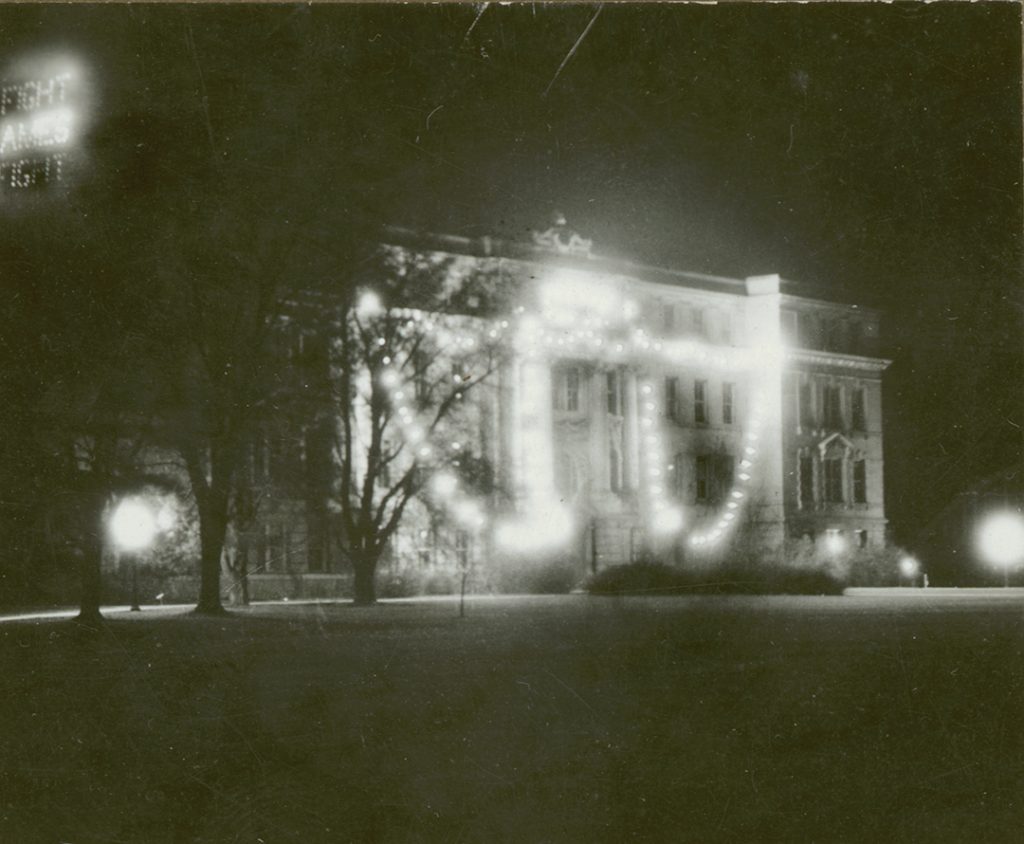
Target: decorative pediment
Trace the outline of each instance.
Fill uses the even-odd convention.
[[[584,238],[576,232],[569,228],[563,215],[556,213],[553,225],[544,231],[532,231],[532,237],[535,245],[558,254],[575,255],[591,257],[592,240]]]
[[[818,445],[819,454],[823,459],[829,454],[836,454],[847,455],[856,452],[856,446],[848,439],[839,432],[830,435],[821,441]]]

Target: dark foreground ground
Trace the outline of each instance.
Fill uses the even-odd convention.
[[[1024,625],[1019,601],[938,597],[603,599],[576,597],[475,600],[461,621],[452,602],[394,603],[367,610],[340,606],[259,608],[219,622],[150,612],[132,620],[121,614],[99,637],[84,636],[65,620],[0,624],[0,842],[332,842],[336,841],[1017,842],[1024,840]]]

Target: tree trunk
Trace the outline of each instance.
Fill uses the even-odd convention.
[[[102,584],[102,556],[103,552],[102,529],[104,515],[102,507],[93,520],[95,527],[87,533],[87,539],[80,562],[81,586],[80,611],[75,620],[80,624],[94,629],[99,627],[104,620],[100,611]]]
[[[221,557],[223,548],[227,522],[226,513],[226,504],[222,507],[216,502],[207,501],[199,507],[201,556],[200,565],[200,593],[195,612],[200,614],[219,615],[226,612],[222,604],[220,592]]]
[[[377,563],[377,559],[364,559],[355,561],[354,568],[354,605],[367,606],[376,604],[375,572]]]

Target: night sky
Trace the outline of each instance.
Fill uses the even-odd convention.
[[[352,208],[389,222],[469,235],[525,236],[558,209],[603,253],[684,269],[736,276],[774,272],[883,309],[893,366],[887,379],[887,506],[897,538],[908,542],[951,495],[998,469],[1020,463],[1021,305],[1021,12],[1018,4],[831,4],[565,6],[299,7],[0,7],[0,48],[9,57],[62,46],[88,65],[93,85],[91,178],[119,186],[103,213],[114,219],[145,206],[156,231],[178,197],[203,202],[208,175],[253,195],[254,208],[325,224]]]

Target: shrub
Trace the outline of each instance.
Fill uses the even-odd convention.
[[[844,584],[821,569],[731,562],[699,570],[677,568],[660,563],[644,561],[632,564],[610,567],[594,575],[587,583],[587,592],[596,595],[718,594],[804,594],[808,595],[841,594]]]

